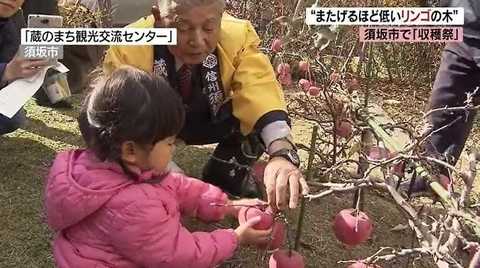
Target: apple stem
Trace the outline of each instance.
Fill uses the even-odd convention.
[[[355,191],[353,202],[353,207],[354,207],[356,211],[365,209],[364,208],[363,203],[364,196],[364,192],[363,192],[360,187],[359,189]],[[370,133],[368,130],[364,130],[361,135],[361,143],[362,151],[367,154],[368,154],[367,149],[369,146],[369,141],[371,140]],[[365,172],[368,168],[368,161],[362,156],[360,156],[358,170],[358,175],[362,177],[364,177]]]
[[[306,179],[307,183],[311,178],[313,175],[312,169],[314,157],[315,155],[315,146],[317,138],[318,131],[318,127],[316,124],[313,128],[310,145],[310,148],[308,161],[306,175]],[[303,197],[302,196],[301,201],[300,210],[298,218],[296,234],[295,241],[294,250],[298,252],[299,248],[302,230],[304,217],[305,213],[305,198]]]
[[[260,205],[255,205],[239,204],[222,204],[213,202],[209,204],[212,206],[216,206],[231,207],[249,207],[256,208],[261,207],[265,207],[269,206],[267,204],[263,205],[259,204]]]
[[[362,190],[360,187],[357,192],[358,196],[355,208],[356,219],[355,226],[355,232],[358,232],[358,226],[359,218],[360,208],[359,210],[360,204],[362,202],[360,202],[362,194]]]

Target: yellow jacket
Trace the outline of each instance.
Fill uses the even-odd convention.
[[[240,120],[241,132],[245,135],[251,132],[257,120],[270,111],[281,110],[286,111],[286,107],[282,88],[276,79],[274,71],[267,57],[258,50],[260,40],[252,25],[248,21],[237,19],[225,13],[222,19],[220,36],[217,48],[220,65],[221,78],[227,100],[232,100],[233,110],[233,115]],[[106,75],[122,65],[127,64],[149,72],[153,72],[153,46],[113,46],[108,49],[103,66]],[[141,28],[154,28],[154,16],[147,16],[126,27]]]

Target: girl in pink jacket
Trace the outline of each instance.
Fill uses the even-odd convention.
[[[254,205],[262,202],[255,200],[230,201],[219,188],[179,173],[168,172],[166,168],[174,150],[175,136],[183,126],[184,112],[182,102],[164,80],[131,67],[117,69],[106,81],[102,87],[95,88],[86,99],[79,119],[80,129],[89,149],[59,153],[51,168],[45,188],[45,204],[48,224],[56,233],[53,245],[55,262],[58,267],[92,268],[109,267],[121,268],[134,267],[187,267],[191,268],[212,267],[231,257],[240,244],[265,243],[270,231],[259,231],[249,228],[260,220],[254,219],[235,229],[221,229],[210,232],[191,232],[182,225],[180,219],[185,215],[196,217],[205,221],[217,221],[228,215],[236,216],[239,203]]]

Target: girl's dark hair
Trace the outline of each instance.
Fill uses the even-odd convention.
[[[94,87],[85,100],[78,120],[81,133],[87,145],[96,155],[101,160],[120,161],[121,149],[121,144],[126,141],[132,141],[140,145],[150,145],[168,137],[179,133],[184,123],[185,113],[181,99],[164,79],[147,73],[141,70],[129,66],[119,68],[111,74],[102,86]]]

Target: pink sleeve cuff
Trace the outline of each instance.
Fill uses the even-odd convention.
[[[200,204],[198,209],[198,213],[197,217],[204,221],[218,221],[223,219],[229,210],[228,207],[224,206],[227,203],[228,199],[227,195],[218,188],[212,185],[209,185],[210,189],[201,196],[201,200],[199,200]]]
[[[229,259],[233,257],[238,247],[238,238],[236,234],[233,229],[221,229],[219,230],[213,231],[215,238],[218,241],[221,246],[218,250],[219,250],[218,254],[220,258],[221,259],[225,260]]]

